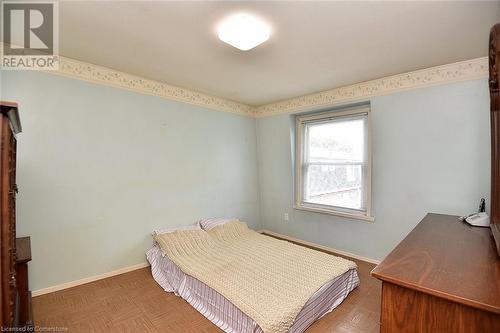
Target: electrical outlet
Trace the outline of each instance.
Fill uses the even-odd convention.
[[[289,220],[289,214],[288,213],[284,213],[284,222],[288,222]]]

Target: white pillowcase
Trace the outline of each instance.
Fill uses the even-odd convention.
[[[153,231],[153,235],[157,235],[174,232],[174,231],[191,230],[201,230],[201,228],[199,224],[197,222],[196,224],[184,226],[177,227],[173,227],[157,229]]]
[[[219,225],[221,225],[231,221],[239,221],[238,219],[234,218],[205,218],[207,219],[202,219],[198,221],[198,223],[203,230],[209,230]]]

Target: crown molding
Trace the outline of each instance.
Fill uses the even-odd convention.
[[[127,90],[143,94],[156,96],[170,100],[178,101],[204,107],[215,110],[233,113],[246,116],[252,117],[254,108],[250,106],[225,99],[178,87],[161,82],[152,80],[100,66],[79,61],[65,57],[59,56],[59,69],[43,71],[46,73],[62,76],[108,86]]]
[[[168,100],[172,100],[204,107],[211,109],[257,118],[283,114],[295,113],[330,107],[344,103],[362,101],[377,96],[386,95],[408,90],[471,80],[487,78],[489,69],[487,57],[483,57],[419,70],[368,81],[271,103],[255,107],[218,97],[205,94],[187,89],[148,79],[112,69],[59,56],[59,69],[43,71],[47,73],[62,76],[130,91],[143,94],[157,96]]]
[[[483,79],[488,77],[488,57],[483,57],[465,61],[443,65],[378,79],[307,95],[286,100],[257,107],[254,110],[254,117],[264,117],[281,114],[293,113],[306,111],[333,106],[342,103],[365,100],[375,96],[385,95],[413,89],[477,79]]]
[[[245,116],[253,117],[254,113],[254,107],[218,97],[212,96],[187,89],[148,79],[123,72],[61,56],[57,56],[59,63],[59,68],[56,70],[41,70],[46,73],[86,81],[91,83],[103,85],[126,90],[138,93],[155,96],[170,100],[178,101],[204,107],[215,110],[233,113]],[[0,47],[2,51],[7,43],[0,42]]]

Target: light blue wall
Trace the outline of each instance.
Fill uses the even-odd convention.
[[[151,244],[150,232],[157,227],[191,224],[201,217],[233,216],[242,218],[255,228],[259,227],[255,126],[254,119],[143,95],[42,73],[25,71],[21,72],[8,71],[2,73],[2,99],[19,101],[23,131],[18,138],[18,180],[19,186],[17,231],[20,236],[31,235],[33,260],[29,265],[31,289],[35,290],[133,265],[145,261],[144,253]]]
[[[32,235],[33,260],[30,264],[30,287],[35,290],[133,265],[144,261],[144,253],[151,244],[150,231],[158,227],[185,225],[205,216],[238,216],[255,228],[263,228],[371,258],[380,259],[415,226],[427,211],[455,214],[466,214],[476,209],[480,197],[489,196],[489,104],[487,80],[480,80],[422,89],[374,98],[370,101],[373,113],[374,174],[373,185],[374,223],[351,220],[293,209],[292,131],[294,122],[293,116],[285,115],[254,119],[37,72],[2,72],[1,98],[19,102],[24,132],[19,135],[18,158],[18,235]],[[290,221],[285,223],[282,216],[289,212]]]
[[[489,198],[490,164],[489,97],[486,79],[403,92],[371,99],[373,126],[373,199],[375,222],[371,223],[293,209],[293,182],[291,133],[294,123],[293,116],[281,115],[257,120],[258,164],[261,204],[261,215],[263,227],[270,230],[370,258],[381,259],[414,227],[427,212],[434,212],[459,215],[476,211],[480,197]],[[290,221],[285,223],[282,216],[285,212],[289,213]]]

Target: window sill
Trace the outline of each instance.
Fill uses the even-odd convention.
[[[367,222],[374,222],[375,218],[374,216],[369,216],[353,214],[343,212],[324,209],[313,207],[294,205],[294,209],[312,212],[331,215],[343,217],[351,219],[361,220]]]

